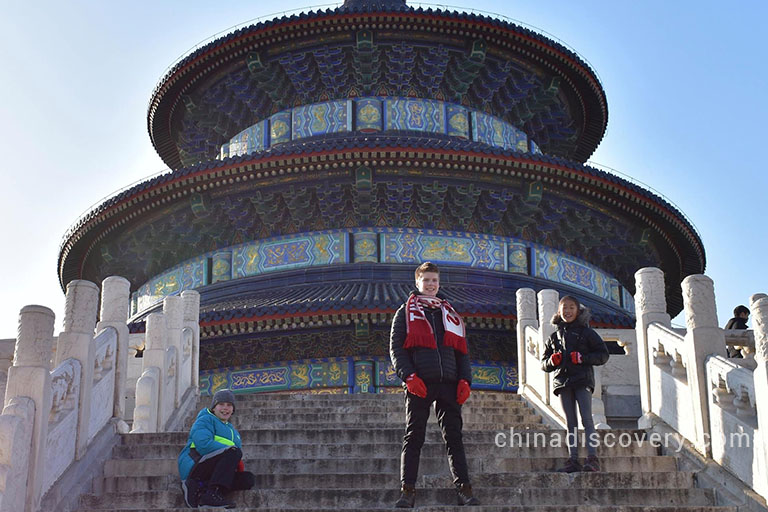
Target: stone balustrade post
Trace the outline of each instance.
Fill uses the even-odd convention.
[[[549,289],[539,291],[538,296],[539,337],[537,341],[539,350],[538,353],[543,355],[545,348],[545,343],[556,329],[550,321],[558,309],[559,295],[557,291]],[[547,405],[551,405],[552,374],[548,374],[546,380],[545,389],[541,390],[543,399]]]
[[[199,391],[199,352],[200,330],[199,320],[200,314],[200,296],[199,292],[192,290],[187,290],[180,293],[184,303],[184,329],[189,329],[193,334],[191,353],[192,360],[191,377],[191,385],[197,394]]]
[[[76,359],[81,363],[81,376],[78,409],[78,419],[76,449],[76,457],[78,461],[85,453],[89,435],[91,399],[94,371],[94,350],[93,341],[99,301],[99,289],[97,285],[89,281],[81,280],[73,280],[67,286],[65,302],[65,311],[63,331],[58,338],[56,356],[54,368],[70,357]]]
[[[48,432],[48,418],[52,404],[52,396],[50,371],[55,315],[50,309],[42,306],[32,305],[22,308],[19,318],[19,325],[15,348],[13,366],[9,368],[4,406],[9,406],[15,398],[27,397],[34,402],[34,421],[28,426],[32,431],[31,449],[29,460],[25,505],[25,511],[37,511],[40,505],[45,466],[45,449]]]
[[[131,433],[154,433],[158,431],[157,427],[158,423],[158,410],[160,371],[157,367],[150,367],[143,372],[136,382],[136,399]]]
[[[751,295],[749,300],[750,308],[751,309],[753,303],[755,303],[762,298],[764,298],[768,297],[768,295],[763,293],[758,293]]]
[[[178,296],[166,296],[163,302],[163,314],[166,320],[166,339],[167,347],[175,347],[174,355],[175,359],[173,363],[176,369],[174,380],[175,384],[173,410],[179,407],[183,391],[185,391],[181,389],[182,377],[181,365],[183,356],[182,351],[182,334],[184,310],[183,297]]]
[[[32,443],[32,430],[29,425],[34,425],[35,405],[34,401],[25,397],[16,397],[11,400],[9,404],[4,407],[0,419],[0,465],[4,466],[4,471],[0,472],[0,478],[3,484],[3,493],[0,502],[0,512],[19,512],[25,510],[27,484]]]
[[[671,327],[671,319],[666,310],[664,275],[660,269],[652,267],[639,269],[635,274],[636,289],[635,294],[636,330],[637,350],[641,403],[643,415],[638,421],[638,428],[647,428],[653,425],[653,418],[651,396],[650,365],[652,364],[648,341],[647,331],[650,324],[657,322],[667,327]]]
[[[695,446],[704,455],[711,456],[708,386],[706,367],[706,359],[712,355],[727,357],[724,333],[718,324],[713,281],[705,275],[698,274],[686,277],[682,283],[683,300],[687,329],[685,337],[687,375],[688,385],[692,396],[696,437]]]
[[[130,283],[127,279],[116,276],[111,276],[102,281],[100,320],[95,327],[97,332],[107,328],[113,328],[117,333],[117,341],[114,398],[113,417],[123,420],[127,417],[125,407],[128,355],[129,330],[127,324],[130,305]]]
[[[757,419],[759,430],[760,442],[755,442],[754,452],[756,457],[762,456],[764,460],[758,465],[766,472],[761,475],[754,475],[754,482],[761,482],[762,489],[757,489],[765,498],[768,487],[764,482],[768,482],[768,409],[765,405],[768,401],[768,296],[760,294],[757,296],[753,296],[750,305],[755,341],[755,360],[757,365],[753,373]],[[762,446],[762,450],[758,452],[758,446]]]
[[[163,313],[152,313],[146,319],[146,347],[144,351],[142,375],[150,368],[157,368],[157,391],[158,395],[156,403],[157,407],[157,432],[164,432],[164,419],[167,415],[164,410],[173,404],[168,404],[165,397],[166,393],[166,377],[168,368],[166,367],[167,335],[166,319]],[[136,405],[150,403],[146,399],[138,396],[139,389],[137,387]]]
[[[537,320],[536,316],[537,304],[536,294],[534,290],[529,288],[519,288],[516,293],[517,319],[516,334],[517,332],[518,368],[518,394],[523,394],[527,383],[527,346],[525,333],[526,327],[537,327]]]

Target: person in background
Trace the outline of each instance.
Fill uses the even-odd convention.
[[[589,326],[590,313],[574,296],[565,296],[560,300],[558,310],[550,322],[558,329],[548,338],[541,360],[542,369],[546,372],[555,372],[553,393],[560,398],[567,422],[569,458],[564,467],[557,471],[570,473],[582,470],[594,472],[601,470],[597,454],[597,442],[591,406],[595,382],[593,366],[605,364],[610,356],[603,339]],[[587,441],[587,458],[582,468],[578,460],[578,419],[576,415],[577,403]]]
[[[443,296],[439,294],[440,278],[438,266],[426,261],[415,270],[415,280],[417,289],[397,311],[393,318],[390,336],[390,356],[395,371],[405,384],[406,427],[401,454],[401,495],[395,504],[395,508],[413,508],[415,503],[415,485],[417,478],[421,449],[424,443],[431,406],[434,402],[436,415],[446,444],[449,464],[456,488],[459,505],[478,505],[479,501],[472,493],[462,435],[462,404],[470,397],[471,373],[464,322]]]
[[[234,508],[235,504],[224,497],[226,493],[233,490],[247,490],[254,486],[255,476],[244,469],[241,436],[230,421],[235,411],[235,396],[230,389],[222,389],[215,393],[210,407],[202,409],[198,414],[189,434],[188,441],[178,457],[178,466],[186,505],[191,508],[203,507],[216,508]]]
[[[725,329],[748,329],[747,321],[749,317],[750,311],[745,305],[739,305],[734,309],[733,314],[734,316],[726,323]],[[727,347],[728,358],[741,358],[742,355],[739,349],[735,347]]]

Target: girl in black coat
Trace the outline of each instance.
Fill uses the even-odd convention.
[[[564,296],[559,303],[558,311],[554,316],[551,323],[558,328],[547,341],[542,359],[542,369],[546,372],[555,372],[553,393],[559,397],[566,416],[568,435],[569,461],[558,471],[572,473],[580,470],[589,471],[599,471],[600,467],[596,452],[597,440],[592,414],[591,403],[595,382],[593,366],[606,364],[609,356],[607,348],[601,337],[592,329],[588,327],[589,311],[573,296]],[[578,420],[576,414],[577,403],[587,441],[587,458],[583,467],[578,463]]]

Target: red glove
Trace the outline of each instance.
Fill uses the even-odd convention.
[[[458,381],[457,390],[457,396],[456,400],[459,405],[461,405],[466,402],[470,395],[470,386],[467,380],[462,379]]]
[[[581,353],[579,352],[571,352],[571,360],[573,364],[580,364],[583,362],[583,358]]]
[[[425,383],[415,372],[406,378],[406,385],[408,392],[414,395],[422,398],[426,398],[427,393],[427,389]]]
[[[242,459],[238,462],[237,471],[238,472],[243,472],[245,471],[244,462]]]
[[[562,360],[562,352],[554,352],[550,357],[551,364],[554,366],[558,366],[561,364]]]

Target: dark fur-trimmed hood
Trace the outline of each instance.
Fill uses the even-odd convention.
[[[580,326],[589,327],[589,323],[591,319],[591,313],[590,309],[582,304],[580,307],[580,312],[577,318],[574,320],[573,325]],[[551,324],[559,328],[561,327],[565,327],[567,324],[561,317],[557,311],[553,316],[551,320]]]

